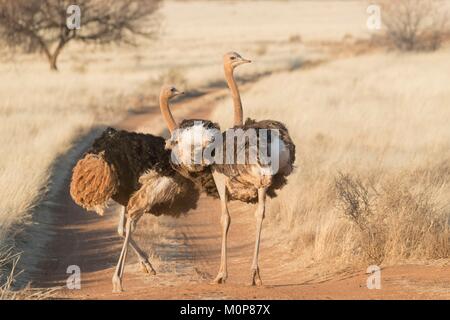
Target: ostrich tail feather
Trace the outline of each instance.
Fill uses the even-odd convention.
[[[70,194],[75,203],[88,210],[96,211],[99,215],[103,215],[103,212],[108,200],[117,192],[118,183],[118,177],[114,167],[107,163],[104,158],[104,152],[97,154],[89,153],[79,160],[74,168],[70,185]]]

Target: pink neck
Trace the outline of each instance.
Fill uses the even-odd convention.
[[[165,122],[171,134],[172,134],[175,129],[177,125],[171,112],[169,107],[168,98],[162,95],[160,95],[160,109]]]
[[[233,70],[234,69],[225,67],[224,69],[225,73],[225,77],[233,99],[234,113],[234,124],[235,126],[242,125],[243,123],[243,111],[242,104],[238,87],[234,78]]]

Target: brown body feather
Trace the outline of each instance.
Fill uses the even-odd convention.
[[[216,165],[215,170],[229,177],[226,182],[228,191],[230,196],[230,200],[236,200],[253,203],[258,201],[258,188],[263,187],[267,187],[267,195],[272,198],[277,196],[276,191],[282,188],[287,182],[287,178],[294,169],[295,157],[295,146],[285,125],[280,122],[271,120],[266,120],[258,121],[247,119],[244,125],[234,127],[230,130],[242,129],[243,131],[250,129],[273,129],[278,130],[280,139],[283,141],[289,153],[289,158],[286,164],[282,167],[280,167],[278,172],[273,175],[266,175],[262,176],[256,173],[256,167],[259,165],[251,164],[230,164]],[[226,132],[224,132],[224,149],[226,152]],[[272,144],[270,133],[267,142]],[[245,147],[248,149],[249,145],[247,140]],[[259,144],[259,137],[258,130],[256,131]],[[235,144],[234,151],[237,152],[237,148]]]
[[[70,188],[70,193],[74,201],[79,205],[88,210],[94,210],[101,214],[102,214],[107,201],[117,192],[119,182],[117,174],[113,166],[108,164],[104,158],[104,153],[98,154],[87,154],[83,159],[79,160],[74,168]]]
[[[101,213],[110,198],[126,207],[130,214],[140,215],[147,212],[157,215],[164,214],[178,215],[195,207],[199,196],[199,192],[194,183],[179,174],[170,165],[170,152],[164,148],[165,142],[163,138],[150,135],[116,130],[112,128],[108,128],[94,141],[93,145],[78,162],[74,168],[70,188],[71,195],[75,202],[84,208]]]

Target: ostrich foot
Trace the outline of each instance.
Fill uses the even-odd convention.
[[[219,273],[213,281],[212,284],[223,284],[225,283],[227,278],[227,274],[222,272],[219,272]]]
[[[262,281],[259,272],[259,267],[256,267],[258,268],[252,270],[252,279],[251,286],[260,286],[262,285]]]
[[[119,293],[124,291],[122,286],[121,281],[118,276],[114,276],[112,282],[113,284],[113,288],[112,292],[115,293]]]
[[[145,273],[152,275],[156,275],[156,272],[150,263],[151,262],[145,261],[141,261],[141,270]]]

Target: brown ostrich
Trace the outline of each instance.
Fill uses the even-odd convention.
[[[214,280],[215,283],[224,283],[227,278],[227,235],[230,224],[230,217],[227,205],[229,200],[237,200],[248,203],[258,202],[258,206],[255,214],[256,220],[256,238],[252,265],[251,270],[251,285],[262,284],[259,272],[258,259],[262,223],[265,215],[266,194],[270,197],[276,197],[275,190],[279,189],[285,185],[287,176],[292,172],[295,159],[295,146],[290,137],[286,126],[277,121],[271,120],[256,121],[249,119],[243,125],[243,110],[239,91],[234,76],[234,69],[239,65],[251,62],[233,51],[224,55],[224,72],[233,99],[234,111],[234,127],[223,133],[224,148],[226,151],[226,135],[237,129],[242,129],[244,133],[253,130],[257,133],[258,149],[262,145],[261,129],[272,129],[278,131],[279,135],[270,135],[267,140],[267,147],[276,146],[276,154],[272,154],[271,158],[278,157],[278,170],[274,170],[269,166],[258,160],[256,163],[250,163],[247,158],[245,163],[239,164],[235,162],[231,164],[212,164],[213,177],[220,197],[222,211],[221,215],[222,235],[221,262],[218,274]],[[244,147],[247,153],[253,147],[248,142]],[[233,150],[237,149],[236,144]]]
[[[122,280],[127,252],[128,243],[136,253],[145,272],[154,274],[155,272],[147,257],[132,238],[132,232],[136,224],[145,212],[158,216],[167,215],[177,216],[188,211],[196,206],[199,196],[199,186],[173,169],[170,160],[170,150],[165,149],[165,142],[164,138],[152,135],[130,132],[108,128],[94,142],[92,146],[78,162],[74,168],[70,188],[70,192],[73,199],[77,204],[89,210],[94,210],[101,215],[107,203],[110,198],[123,206],[120,216],[118,230],[119,234],[124,237],[124,242],[112,280],[114,292],[122,291]],[[168,108],[168,100],[182,93],[172,87],[163,87],[160,96],[160,103]]]

